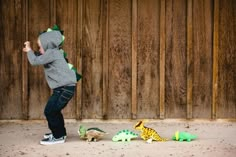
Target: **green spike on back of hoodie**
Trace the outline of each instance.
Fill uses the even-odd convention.
[[[82,77],[82,75],[77,72],[77,69],[72,65],[74,64],[68,63],[67,62],[69,69],[70,69],[74,71],[75,72],[77,81],[79,81]],[[60,49],[60,53],[62,53],[66,61],[68,61],[67,57],[67,53],[62,49]]]
[[[64,50],[60,48],[60,51],[63,55],[65,59],[66,60],[69,67],[69,69],[73,70],[75,72],[77,81],[79,81],[82,77],[82,75],[77,72],[77,69],[73,66],[74,65],[69,63],[67,58],[67,54]],[[58,25],[55,24],[52,28],[48,28],[47,31],[43,31],[46,32],[56,31],[60,31],[60,32],[62,36],[62,40],[60,44],[60,47],[63,45],[65,38],[64,34],[63,36],[64,32],[64,31],[60,29]]]

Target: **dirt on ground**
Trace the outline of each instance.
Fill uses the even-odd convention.
[[[145,126],[153,128],[163,137],[170,139],[168,142],[153,142],[149,144],[142,140],[140,137],[129,142],[113,142],[111,139],[117,132],[124,129],[128,129],[137,133],[141,132],[134,130],[134,126],[139,120],[119,120],[110,121],[88,120],[79,121],[73,120],[66,120],[66,125],[68,137],[67,138],[66,143],[47,146],[40,145],[39,142],[42,138],[43,134],[48,132],[47,123],[43,121],[0,121],[0,157],[94,157],[151,157],[212,157],[235,157],[236,151],[236,121],[218,120],[213,121],[201,120],[195,120],[191,121],[183,120],[150,120],[144,124]],[[96,142],[89,142],[80,139],[77,132],[79,127],[81,124],[88,128],[91,127],[97,127],[109,133],[100,140]],[[181,131],[185,131],[198,136],[196,140],[189,142],[180,142],[171,140],[176,130]]]

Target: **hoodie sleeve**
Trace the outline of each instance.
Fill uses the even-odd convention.
[[[48,51],[46,51],[43,55],[37,56],[36,56],[32,50],[28,52],[27,51],[27,56],[29,61],[31,65],[42,65],[50,63],[55,60],[55,58],[53,54],[54,53],[52,53]]]

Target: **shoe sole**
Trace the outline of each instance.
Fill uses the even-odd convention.
[[[48,142],[40,141],[41,146],[42,145],[49,145],[60,144],[65,143],[65,140],[61,140],[59,141]]]

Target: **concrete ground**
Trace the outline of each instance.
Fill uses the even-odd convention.
[[[71,120],[66,120],[66,125],[68,137],[66,143],[48,146],[43,146],[38,143],[41,140],[44,133],[48,132],[46,121],[0,121],[0,157],[94,157],[92,156],[101,157],[162,157],[212,157],[235,157],[236,151],[236,121],[218,120],[215,121],[199,120],[188,121],[184,120],[150,120],[144,124],[145,126],[153,128],[163,137],[171,139],[176,130],[183,131],[198,135],[198,139],[191,142],[177,142],[172,140],[165,142],[154,142],[150,144],[147,143],[140,138],[132,140],[131,142],[113,142],[111,139],[117,132],[124,129],[128,129],[138,133],[133,127],[137,122],[139,120],[125,120],[117,121],[119,120],[110,121],[88,120],[79,121]],[[79,139],[77,132],[80,123],[87,127],[97,127],[109,133],[104,138],[97,142],[89,142]]]

